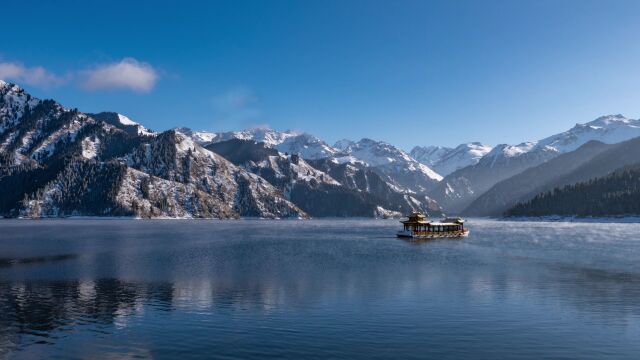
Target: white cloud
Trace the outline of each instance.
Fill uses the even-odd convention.
[[[0,62],[0,79],[13,81],[39,87],[48,87],[61,85],[67,81],[66,78],[58,76],[39,66],[33,67],[27,67],[22,64],[14,62]]]
[[[83,87],[90,90],[111,89],[127,89],[139,92],[149,92],[155,85],[160,77],[158,73],[149,63],[140,62],[132,58],[126,58],[118,62],[107,64],[103,64],[89,70],[85,70],[80,73],[80,82]]]

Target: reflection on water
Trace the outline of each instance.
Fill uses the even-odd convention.
[[[195,221],[82,221],[4,222],[7,231],[0,238],[0,357],[23,358],[53,357],[68,358],[122,357],[141,358],[208,358],[214,356],[233,358],[262,358],[269,356],[296,358],[423,358],[496,357],[635,358],[640,351],[640,240],[639,224],[582,224],[512,223],[477,220],[471,222],[472,236],[463,240],[439,240],[418,244],[393,239],[396,222],[357,220],[308,222],[234,221],[225,222]]]

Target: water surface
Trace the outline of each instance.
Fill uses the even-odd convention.
[[[0,221],[0,357],[15,358],[250,358],[462,358],[637,358],[640,353],[640,224],[521,222],[471,220],[471,236],[461,240],[439,240],[417,243],[396,239],[397,220],[314,220],[308,221],[68,220]]]

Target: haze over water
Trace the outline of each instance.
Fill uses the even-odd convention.
[[[314,220],[308,221],[68,220],[31,221],[3,220],[0,225],[0,358],[93,358],[116,357],[155,358],[256,358],[275,357],[304,358],[488,358],[638,358],[640,343],[640,224],[513,222],[471,219],[469,238],[415,243],[394,238],[399,223],[395,220]]]

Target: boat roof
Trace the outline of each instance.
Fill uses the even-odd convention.
[[[401,223],[418,224],[427,224],[431,222],[429,221],[424,219],[416,220],[406,219],[404,219],[400,221]]]
[[[440,220],[444,223],[464,223],[464,219],[457,217],[453,217],[449,218],[446,218],[442,220]]]

